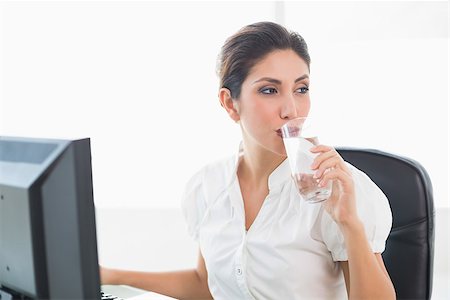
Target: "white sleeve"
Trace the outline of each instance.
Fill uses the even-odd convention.
[[[198,236],[199,226],[204,215],[206,210],[206,204],[204,195],[203,190],[203,184],[204,169],[202,169],[193,176],[188,182],[185,187],[184,193],[182,197],[181,207],[183,215],[185,219],[187,226],[188,232],[194,240],[198,240]]]
[[[355,196],[358,216],[364,225],[365,230],[368,241],[374,253],[383,253],[386,241],[391,229],[392,223],[392,216],[389,203],[387,198],[378,186],[364,173],[348,163],[347,164],[351,171],[355,186]],[[344,261],[348,260],[347,250],[346,250],[343,236],[338,226],[327,212],[324,211],[321,217],[321,229],[323,240],[332,255],[334,261]]]

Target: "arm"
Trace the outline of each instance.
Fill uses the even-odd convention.
[[[212,299],[207,282],[207,272],[204,260],[200,250],[197,268],[189,270],[162,272],[144,272],[120,270],[101,268],[101,276],[102,284],[122,285],[127,285],[154,292],[172,297],[178,299]]]
[[[373,253],[366,236],[364,226],[357,214],[354,184],[351,172],[343,160],[334,148],[322,145],[318,145],[310,151],[320,153],[311,167],[316,170],[316,177],[320,180],[318,184],[324,186],[331,180],[333,183],[332,193],[329,199],[323,204],[325,209],[338,225],[344,237],[348,258],[348,262],[341,262],[346,284],[349,299],[395,299],[395,290],[384,265],[381,255]]]
[[[348,227],[342,226],[341,229],[344,235],[348,256],[348,261],[340,262],[344,275],[349,299],[396,299],[395,291],[380,253],[373,254],[369,244],[368,244],[362,224]]]

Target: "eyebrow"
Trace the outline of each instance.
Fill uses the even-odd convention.
[[[253,82],[253,84],[263,81],[267,81],[271,83],[277,84],[281,84],[281,82],[280,80],[268,77],[263,77]],[[305,74],[295,79],[294,83],[296,83],[302,80],[310,78],[308,74]]]

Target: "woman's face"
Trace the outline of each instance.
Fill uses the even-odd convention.
[[[303,117],[308,115],[310,108],[309,85],[309,72],[307,64],[292,50],[277,50],[268,54],[252,68],[242,85],[241,94],[236,103],[239,114],[244,141],[248,145],[260,147],[285,157],[286,154],[281,136],[280,128],[289,120],[298,117]]]

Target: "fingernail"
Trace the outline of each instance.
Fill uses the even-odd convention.
[[[320,177],[320,170],[319,170],[315,172],[313,176],[314,179],[316,179]]]

